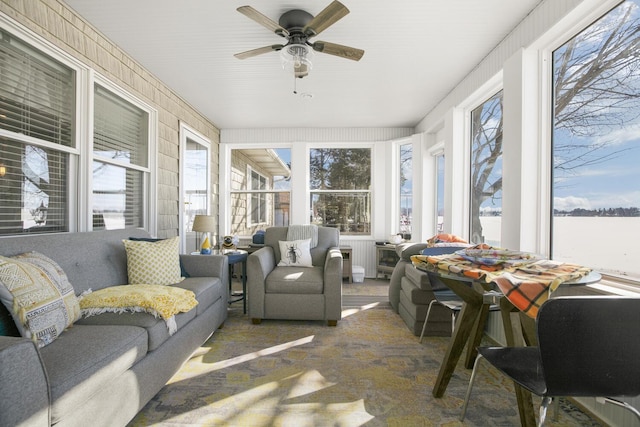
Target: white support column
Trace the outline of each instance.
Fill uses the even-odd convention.
[[[468,239],[469,233],[468,215],[469,209],[469,166],[470,159],[468,146],[465,142],[466,129],[463,109],[454,108],[448,111],[445,121],[444,135],[445,139],[445,198],[444,202],[445,208],[445,231]]]
[[[541,85],[537,51],[521,49],[505,62],[503,78],[504,85],[503,114],[503,195],[502,218],[502,246],[507,248],[542,253],[547,249],[541,246],[540,235],[546,235],[545,223],[548,217],[540,209],[542,198],[547,197],[548,191],[542,187],[547,181],[544,177],[548,175],[548,167],[544,163],[546,148],[539,142],[546,139],[541,137],[543,126],[540,113],[540,99]],[[542,203],[544,207],[549,203]]]

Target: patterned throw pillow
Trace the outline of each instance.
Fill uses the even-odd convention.
[[[127,238],[131,241],[140,241],[153,242],[157,242],[165,239],[156,238],[134,237]],[[181,274],[182,277],[186,278],[190,277],[190,276],[186,270],[182,262],[182,260],[180,260],[180,264]]]
[[[184,279],[181,275],[179,249],[179,237],[176,237],[154,242],[123,240],[127,255],[127,267],[129,284],[144,284],[167,285],[178,283]]]
[[[281,259],[278,265],[279,266],[312,267],[312,260],[310,252],[310,245],[311,239],[306,239],[302,240],[284,241],[279,241]]]
[[[50,344],[69,326],[79,318],[80,308],[72,286],[63,270],[51,259],[37,252],[30,252],[9,258],[0,256],[0,300],[10,312],[21,336],[32,339],[40,347]]]

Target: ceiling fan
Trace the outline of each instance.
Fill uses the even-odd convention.
[[[241,6],[236,10],[278,35],[287,39],[287,44],[275,44],[235,54],[234,56],[239,59],[245,59],[273,51],[280,51],[283,61],[293,67],[295,77],[301,78],[307,76],[312,65],[311,58],[313,51],[319,52],[357,61],[363,56],[364,50],[323,41],[310,42],[309,39],[316,36],[350,12],[340,1],[335,0],[315,16],[303,10],[297,9],[290,10],[281,15],[277,23],[250,6]]]

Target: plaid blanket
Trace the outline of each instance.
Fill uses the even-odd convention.
[[[502,292],[514,306],[532,318],[536,317],[540,306],[548,299],[550,293],[556,290],[561,283],[576,281],[590,273],[591,269],[577,265],[564,263],[548,260],[540,260],[514,266],[507,264],[485,265],[474,263],[455,254],[437,256],[415,255],[410,258],[416,268],[436,273],[441,272],[470,278],[474,280],[495,283]]]

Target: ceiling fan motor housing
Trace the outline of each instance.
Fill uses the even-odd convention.
[[[313,19],[313,15],[305,11],[297,9],[293,9],[288,11],[281,15],[279,21],[279,25],[284,28],[291,33],[295,34],[296,33],[303,34],[302,29]]]

